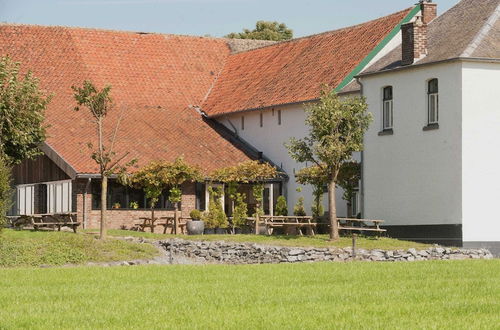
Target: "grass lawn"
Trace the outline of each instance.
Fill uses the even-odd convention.
[[[159,254],[157,249],[148,244],[140,244],[113,239],[102,242],[89,235],[84,235],[65,232],[39,231],[17,231],[6,229],[0,235],[0,267],[38,266],[43,265],[51,265],[80,264],[88,262],[94,262],[115,261],[139,259],[149,259]],[[2,325],[0,320],[0,330]]]
[[[132,267],[24,268],[0,270],[0,328],[65,328],[130,328],[267,329],[271,328],[302,329],[340,328],[419,329],[498,329],[500,324],[500,260],[479,261],[438,261],[403,263],[376,263],[360,262],[231,266],[219,265],[193,266],[142,266]]]
[[[122,230],[109,230],[109,235],[114,236],[131,236],[158,239],[165,239],[177,237],[184,239],[197,240],[214,241],[219,240],[235,242],[247,242],[272,245],[300,247],[350,247],[352,244],[352,239],[349,237],[342,237],[338,242],[330,242],[327,235],[317,235],[313,237],[309,236],[283,236],[247,235],[195,235],[191,236],[185,235],[170,235]],[[382,249],[386,250],[415,248],[418,249],[425,249],[431,247],[432,245],[408,241],[404,241],[390,238],[358,237],[357,242],[357,247],[365,249]]]

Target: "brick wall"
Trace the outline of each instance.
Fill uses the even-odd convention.
[[[413,64],[416,59],[420,59],[427,54],[427,25],[423,23],[421,17],[417,17],[417,21],[404,24],[401,28],[402,32],[402,65],[408,65]]]
[[[83,179],[78,179],[73,181],[73,202],[76,207],[77,219],[84,224],[85,228],[99,228],[100,222],[100,210],[92,210],[92,198],[90,186],[87,187],[87,180]],[[110,209],[107,213],[107,224],[109,229],[131,228],[134,223],[138,222],[140,217],[151,217],[151,210],[132,210]],[[189,217],[189,213],[195,208],[195,184],[189,184],[182,185],[182,199],[181,203],[182,207],[181,217]],[[155,216],[161,217],[174,215],[174,211],[166,210],[155,210]],[[161,232],[164,227],[158,227],[155,232]],[[86,196],[84,194],[86,187],[88,188]],[[86,219],[84,222],[84,216]]]

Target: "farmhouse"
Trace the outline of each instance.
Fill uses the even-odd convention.
[[[304,196],[307,212],[312,202],[312,188],[305,186],[299,194],[293,173],[305,166],[292,160],[283,144],[291,137],[303,137],[307,132],[304,109],[307,104],[318,100],[321,85],[327,84],[342,96],[366,96],[375,120],[366,136],[365,152],[352,156],[363,164],[363,174],[358,193],[349,212],[339,190],[337,194],[338,215],[361,214],[364,218],[385,218],[393,235],[416,239],[446,240],[454,243],[499,241],[500,228],[488,216],[496,195],[494,189],[500,182],[493,165],[498,157],[489,152],[488,146],[498,139],[498,102],[493,98],[499,91],[500,28],[499,23],[500,0],[464,0],[437,19],[436,3],[422,0],[415,6],[363,24],[283,42],[274,42],[111,31],[78,28],[7,25],[0,25],[0,55],[8,54],[41,79],[41,86],[55,94],[47,112],[48,139],[42,147],[44,155],[35,160],[25,162],[14,169],[17,199],[13,214],[74,211],[87,228],[98,226],[99,174],[86,145],[96,139],[88,113],[73,111],[75,104],[71,87],[89,79],[99,86],[112,85],[112,95],[116,106],[107,124],[110,128],[121,118],[116,148],[118,152],[130,152],[129,158],[137,158],[141,166],[154,159],[172,160],[181,155],[190,163],[200,166],[206,172],[252,159],[269,161],[288,175],[266,183],[265,212],[271,214],[278,195],[287,196],[290,213],[298,196]],[[142,192],[111,183],[109,199],[111,227],[128,226],[147,210]],[[207,184],[184,185],[181,209],[185,217],[194,208],[205,209]],[[171,209],[165,193],[160,200],[161,212],[168,214]],[[139,209],[131,209],[130,202],[137,202]]]
[[[500,184],[498,144],[500,140],[500,32],[500,0],[464,0],[436,19],[435,4],[427,4],[422,16],[417,21],[404,25],[402,44],[385,56],[359,76],[370,110],[376,119],[365,136],[365,150],[363,154],[363,213],[365,217],[384,217],[391,234],[399,237],[445,241],[471,246],[486,245],[491,248],[500,245],[500,223],[492,210],[499,197],[498,188]]]

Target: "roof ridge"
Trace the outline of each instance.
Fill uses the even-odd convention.
[[[59,28],[67,30],[91,30],[103,32],[110,32],[127,34],[148,35],[168,36],[177,37],[208,39],[223,41],[229,39],[224,37],[202,36],[181,34],[166,33],[160,32],[147,32],[126,30],[122,30],[101,28],[89,27],[73,26],[55,25],[33,24],[20,23],[0,22],[0,27],[5,26],[31,27],[50,28]]]
[[[313,37],[329,34],[339,33],[349,29],[352,29],[363,25],[381,20],[391,16],[397,15],[411,10],[415,7],[413,6],[393,13],[357,24],[333,30],[326,31],[322,32],[301,37],[276,42],[275,44],[265,45],[251,49],[235,53],[230,55],[234,55],[249,52],[264,48],[271,47],[288,43],[290,43]]]
[[[500,2],[496,8],[469,44],[460,56],[461,57],[470,57],[474,51],[478,48],[481,43],[491,30],[496,22],[500,17]]]

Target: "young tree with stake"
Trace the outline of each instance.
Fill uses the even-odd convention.
[[[353,152],[361,151],[363,147],[363,136],[372,120],[372,114],[367,112],[367,105],[364,98],[357,97],[347,98],[339,98],[335,91],[329,89],[328,86],[323,86],[319,102],[313,104],[306,107],[307,116],[306,123],[309,127],[309,134],[303,139],[292,138],[286,145],[292,158],[299,162],[309,162],[318,167],[328,179],[328,196],[330,231],[330,240],[338,240],[339,236],[336,212],[335,197],[335,188],[339,171],[343,163],[350,160]]]
[[[100,229],[100,239],[105,239],[107,234],[106,222],[107,194],[108,179],[112,174],[125,171],[127,167],[135,164],[136,160],[134,159],[128,162],[124,166],[120,163],[128,156],[129,152],[126,152],[121,155],[117,155],[114,149],[118,130],[122,115],[119,117],[112,136],[108,141],[105,136],[104,120],[107,116],[109,111],[113,108],[113,101],[110,95],[111,86],[106,86],[100,90],[96,88],[92,82],[85,80],[82,87],[72,86],[77,105],[73,110],[78,111],[85,106],[90,112],[96,125],[98,145],[95,149],[90,142],[87,146],[92,150],[91,157],[99,166],[99,172],[101,176],[101,206]]]

